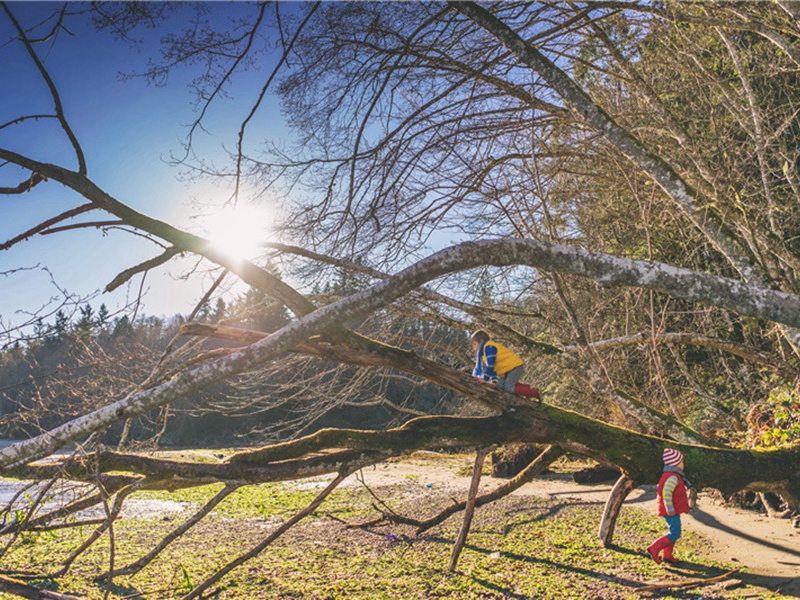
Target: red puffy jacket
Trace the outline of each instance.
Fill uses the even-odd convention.
[[[664,486],[668,478],[672,476],[676,477],[678,481],[677,485],[672,492],[671,503],[674,510],[674,514],[683,514],[688,513],[690,509],[689,504],[686,487],[682,476],[678,473],[671,471],[665,471],[660,480],[658,486],[658,516],[668,516],[664,495]],[[670,502],[669,494],[666,501]]]

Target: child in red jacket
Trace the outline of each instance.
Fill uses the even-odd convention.
[[[687,490],[691,485],[685,478],[683,471],[685,466],[683,456],[677,449],[667,448],[662,453],[664,472],[658,484],[658,514],[665,518],[669,530],[667,535],[661,537],[648,547],[648,552],[655,562],[660,564],[663,560],[674,564],[680,561],[673,556],[674,545],[681,536],[681,514],[689,513],[690,507]],[[663,557],[659,556],[663,551]]]

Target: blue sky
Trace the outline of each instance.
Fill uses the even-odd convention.
[[[71,36],[60,34],[54,44],[40,44],[35,47],[60,92],[66,115],[84,149],[90,178],[109,193],[140,211],[185,227],[188,203],[194,196],[212,204],[228,197],[225,191],[179,181],[179,171],[165,162],[171,152],[181,154],[180,142],[195,116],[193,109],[194,96],[189,87],[192,74],[184,71],[173,73],[167,86],[157,87],[140,78],[122,81],[119,72],[141,72],[155,53],[157,40],[164,31],[148,32],[139,51],[105,33],[70,25]],[[0,254],[0,318],[5,326],[25,319],[18,311],[35,311],[59,294],[51,279],[71,293],[82,297],[102,288],[120,271],[159,253],[159,248],[122,232],[102,233],[94,229],[37,237]],[[51,97],[20,43],[10,41],[15,34],[4,12],[0,15],[0,125],[25,114],[53,113]],[[0,241],[6,240],[49,217],[84,203],[81,197],[53,183],[46,183],[23,195],[1,196]],[[51,122],[30,122],[0,129],[0,147],[75,169],[63,132]],[[203,277],[189,284],[175,279],[190,265],[188,261],[148,274],[145,286],[149,289],[142,312],[155,315],[189,311],[202,293]],[[221,156],[222,144],[232,149],[238,125],[265,73],[254,71],[245,76],[232,98],[219,103],[210,117],[212,132],[198,139],[209,156]],[[59,5],[35,2],[11,2],[8,6],[23,26],[33,25]],[[260,131],[280,135],[282,125],[276,99],[270,99],[263,113]],[[126,290],[93,299],[95,307],[104,301],[112,311],[125,305]],[[16,185],[23,179],[22,173],[5,167],[0,170],[0,186]],[[211,4],[222,19],[231,11],[248,10],[247,4]],[[164,27],[182,26],[184,16],[178,15]],[[142,278],[137,277],[127,295],[135,295]],[[107,217],[99,213],[89,213],[84,220]]]

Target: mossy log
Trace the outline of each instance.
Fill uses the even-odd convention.
[[[472,445],[477,448],[497,443],[533,443],[557,445],[564,450],[618,466],[626,476],[642,484],[656,483],[662,471],[661,453],[665,447],[678,448],[685,456],[687,476],[699,487],[716,488],[726,495],[742,490],[775,491],[796,505],[800,494],[800,445],[773,450],[742,450],[676,443],[606,424],[572,412],[543,404],[519,405],[500,416],[482,418],[426,417],[415,419],[398,428],[385,431],[371,431],[348,429],[326,429],[300,439],[236,454],[221,463],[201,463],[166,460],[144,455],[105,452],[100,455],[102,471],[127,471],[145,475],[153,486],[168,488],[184,487],[217,481],[247,483],[296,479],[349,469],[356,464],[367,465],[415,450]],[[5,474],[28,478],[43,478],[65,465],[53,463],[19,467]],[[95,476],[94,465],[88,459],[66,465],[72,477],[88,479]]]

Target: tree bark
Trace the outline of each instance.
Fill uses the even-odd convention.
[[[449,566],[449,571],[454,572],[456,568],[459,557],[467,538],[476,506],[476,500],[482,473],[482,469],[488,449],[483,448],[478,450],[474,463],[471,483],[466,503],[462,525],[452,551]]]
[[[727,495],[741,490],[772,491],[795,503],[800,496],[800,445],[766,451],[742,450],[685,444],[645,435],[603,423],[573,412],[542,404],[527,405],[519,403],[500,416],[481,418],[425,417],[411,420],[402,427],[385,431],[327,429],[297,440],[237,454],[224,463],[190,463],[157,459],[150,456],[106,452],[99,455],[101,470],[133,471],[149,477],[148,489],[171,489],[214,482],[257,483],[302,478],[337,471],[344,465],[368,465],[415,449],[463,446],[466,442],[481,447],[510,442],[556,444],[564,450],[617,466],[631,479],[642,484],[656,483],[662,472],[662,450],[667,447],[679,449],[685,457],[687,474],[698,488],[712,487]],[[9,474],[23,478],[43,478],[66,466],[57,464],[21,466]],[[78,461],[66,467],[70,477],[90,480],[92,469]],[[504,392],[489,390],[494,394],[506,396]],[[473,383],[488,388],[492,386]]]
[[[20,581],[1,575],[0,576],[0,591],[31,600],[81,600],[79,597],[40,589]]]
[[[609,547],[612,543],[616,522],[625,499],[637,486],[636,482],[624,475],[618,479],[613,488],[605,505],[599,528],[598,537],[599,535],[601,547]]]

